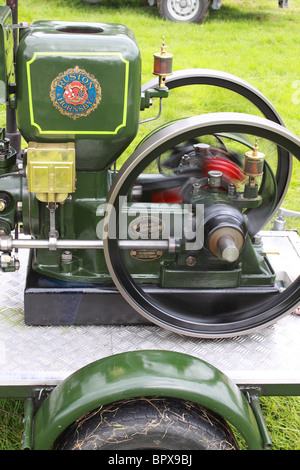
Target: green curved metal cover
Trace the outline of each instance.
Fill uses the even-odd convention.
[[[250,406],[239,388],[233,383],[220,371],[211,365],[197,358],[184,354],[167,351],[148,350],[144,351],[133,351],[110,356],[90,364],[77,371],[57,386],[39,408],[34,420],[33,443],[33,450],[50,449],[55,440],[63,430],[78,418],[98,407],[122,399],[141,396],[163,396],[180,398],[199,403],[221,415],[239,431],[245,439],[249,449],[262,449],[263,445],[258,426]]]

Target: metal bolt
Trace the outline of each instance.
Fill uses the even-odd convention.
[[[262,242],[262,237],[260,235],[256,234],[252,239],[252,243],[255,245],[260,245]]]
[[[198,156],[203,156],[201,157],[208,155],[209,150],[211,145],[203,143],[198,143],[193,146],[196,154]]]
[[[61,256],[61,259],[63,263],[71,263],[72,261],[72,253],[69,251],[64,251]]]
[[[8,155],[10,152],[10,139],[8,138],[4,138],[4,147],[6,155]]]
[[[185,166],[185,165],[189,165],[190,163],[190,156],[188,154],[184,154],[181,159],[180,161],[180,165]]]
[[[195,257],[191,256],[188,256],[186,259],[186,263],[187,265],[193,267],[191,266],[195,266],[197,261]]]
[[[201,191],[201,184],[199,183],[193,183],[193,194],[195,195],[199,195]]]
[[[236,194],[236,185],[232,183],[229,183],[227,188],[227,192],[229,196],[235,196]]]
[[[222,185],[222,181],[223,173],[219,171],[215,170],[212,170],[208,172],[208,184],[209,184],[211,188],[218,188]]]

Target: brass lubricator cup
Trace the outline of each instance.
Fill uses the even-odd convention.
[[[244,171],[245,175],[249,176],[249,182],[245,185],[244,198],[255,198],[258,193],[258,187],[256,183],[256,178],[263,175],[264,164],[265,156],[266,155],[259,151],[257,142],[257,138],[255,144],[252,150],[245,153]]]
[[[253,150],[246,152],[245,154],[244,173],[251,178],[252,177],[256,178],[257,177],[262,175],[263,173],[264,162],[265,158],[265,154],[259,151],[257,143],[257,139],[256,141]],[[250,184],[250,179],[249,182]]]
[[[169,53],[166,52],[165,38],[163,36],[163,41],[160,52],[154,54],[154,69],[153,74],[159,77],[159,87],[161,88],[165,87],[166,77],[172,75],[172,64],[173,54]]]

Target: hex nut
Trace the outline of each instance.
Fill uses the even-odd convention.
[[[71,263],[72,261],[72,252],[68,251],[64,251],[61,256],[61,261],[64,263]]]

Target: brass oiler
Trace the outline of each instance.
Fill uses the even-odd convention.
[[[263,174],[265,154],[259,151],[258,144],[257,145],[257,138],[253,149],[245,153],[244,170],[245,175],[249,176],[249,180],[245,187],[244,194],[244,198],[253,198],[257,197],[258,191],[258,186],[256,183],[256,179]]]
[[[166,77],[172,75],[172,64],[173,54],[169,53],[166,52],[165,37],[163,37],[163,41],[160,52],[154,54],[154,69],[153,74],[158,76],[159,78],[159,87],[161,88],[165,87]]]

